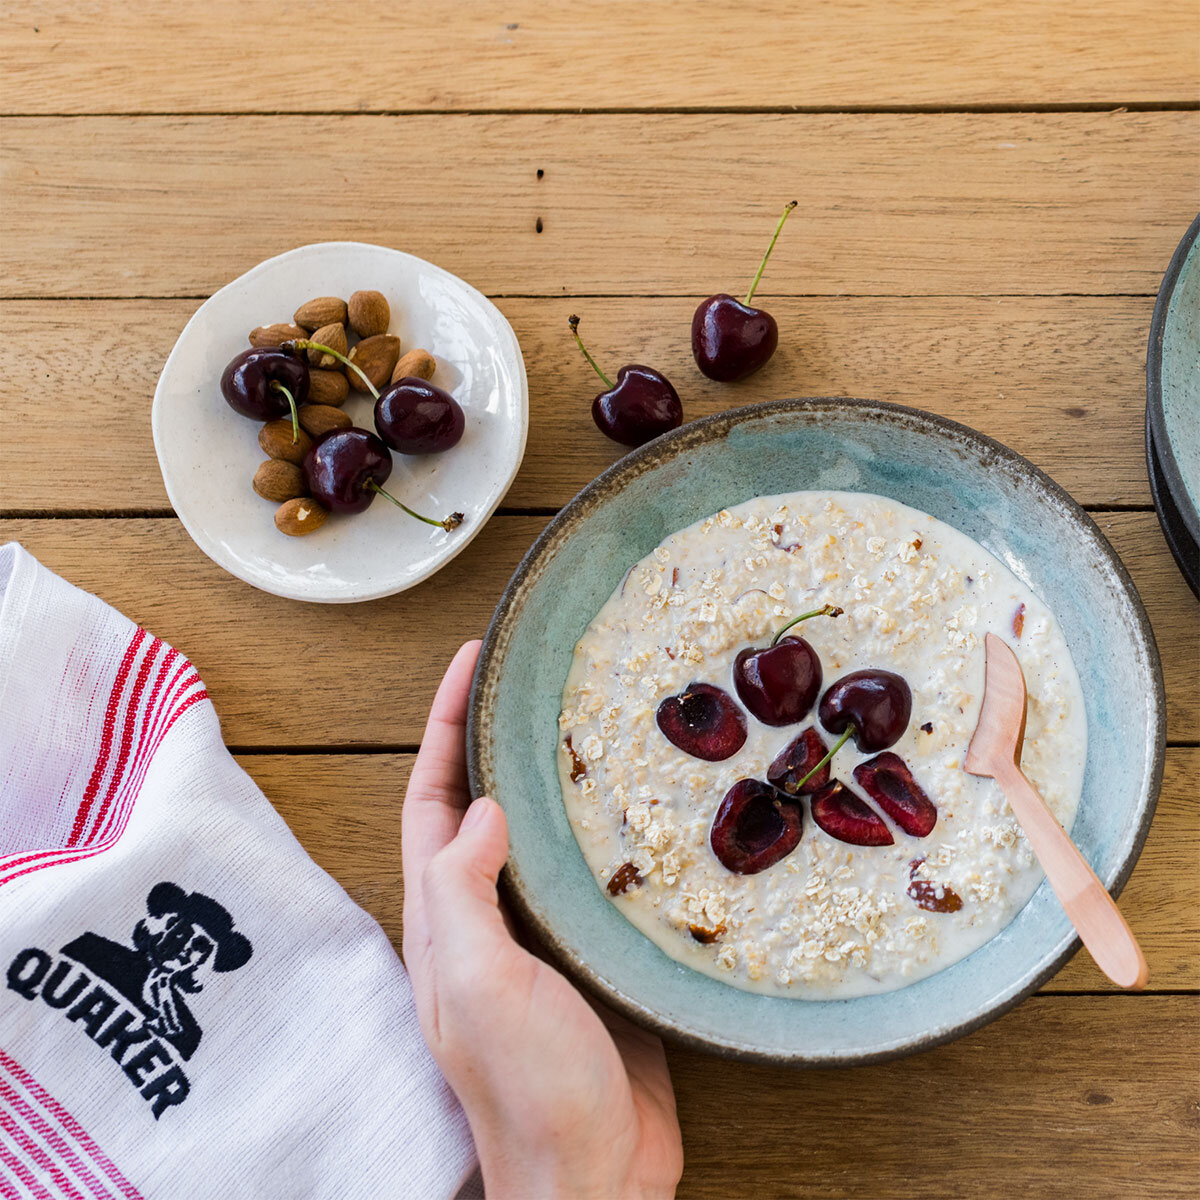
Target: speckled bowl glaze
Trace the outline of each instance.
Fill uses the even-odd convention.
[[[1147,461],[1151,487],[1165,535],[1175,557],[1192,590],[1200,596],[1200,424],[1196,420],[1200,407],[1200,218],[1196,217],[1178,246],[1162,282],[1152,320],[1147,357]]]
[[[508,894],[569,975],[631,1018],[692,1046],[749,1059],[800,1065],[845,1065],[876,1061],[927,1048],[967,1033],[1009,1009],[1057,971],[1079,944],[1063,912],[1045,883],[1010,925],[982,948],[944,971],[895,992],[847,1000],[814,1002],[748,993],[691,970],[669,958],[627,921],[592,879],[564,813],[556,767],[557,715],[574,644],[629,567],[677,528],[757,495],[803,489],[858,490],[884,494],[958,527],[999,557],[1056,611],[1084,686],[1089,738],[1085,787],[1072,834],[1107,886],[1118,893],[1137,859],[1153,814],[1163,763],[1164,705],[1161,669],[1147,617],[1127,573],[1091,519],[1051,480],[1015,453],[967,428],[909,408],[858,400],[805,398],[745,408],[689,424],[628,455],[581,492],[545,530],[513,576],[487,632],[472,694],[467,743],[473,793],[496,796],[510,821],[511,857],[505,870]]]

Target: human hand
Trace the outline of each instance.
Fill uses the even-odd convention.
[[[435,1060],[462,1103],[474,1136],[489,1200],[577,1197],[614,1198],[672,1196],[682,1170],[682,1148],[673,1092],[661,1040],[614,1014],[595,1010],[560,973],[514,941],[495,884],[509,850],[504,812],[491,798],[469,799],[465,765],[465,727],[468,693],[480,643],[472,641],[459,650],[438,689],[403,806],[404,958],[413,984],[420,1024]]]

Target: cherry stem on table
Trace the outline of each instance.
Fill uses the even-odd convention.
[[[292,443],[296,444],[299,440],[300,429],[298,419],[298,410],[294,397],[289,389],[279,380],[273,380],[269,383],[271,388],[282,393],[286,398],[290,407],[292,427]]]
[[[781,628],[772,639],[770,646],[775,646],[789,629],[804,621],[817,616],[826,616],[835,617],[841,615],[844,610],[831,604],[826,604],[822,608],[808,612],[796,617]]]
[[[427,524],[449,531],[462,524],[464,514],[456,512],[443,520],[437,520],[418,513],[397,499],[373,480],[367,480],[366,485],[367,489],[385,498],[414,518]]]
[[[778,222],[771,240],[760,264],[756,275],[748,292],[744,303],[749,306],[761,279],[768,261],[785,222],[788,216],[797,205],[797,201],[793,200],[786,205]]]
[[[837,752],[855,732],[854,724],[850,724],[837,742],[815,766],[802,778],[794,784],[786,784],[786,789],[794,794],[813,776],[829,763]]]
[[[298,339],[285,344],[300,350],[312,349],[329,354],[357,373],[364,383],[375,400],[380,399],[380,394],[366,374],[346,356],[329,346],[306,339]]]
[[[569,320],[569,325],[579,348],[587,361],[598,375],[610,389],[614,386],[612,382],[599,367],[585,346],[578,332],[580,318],[576,315],[570,315]]]

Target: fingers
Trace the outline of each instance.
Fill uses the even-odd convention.
[[[404,874],[407,879],[419,881],[428,861],[452,839],[469,800],[465,764],[465,729],[470,685],[481,642],[473,641],[462,646],[450,664],[435,696],[418,755],[412,769],[402,811],[402,853]]]
[[[507,826],[502,809],[489,798],[478,798],[471,806],[455,838],[430,861],[421,881],[428,930],[434,958],[438,961],[439,980],[444,968],[449,972],[460,966],[476,973],[500,953],[515,947],[501,916],[496,886],[497,878],[508,854]]]

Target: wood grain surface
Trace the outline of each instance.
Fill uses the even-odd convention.
[[[273,111],[687,106],[898,105],[1185,102],[1196,98],[1195,8],[1185,0],[1157,0],[1152,6],[1113,0],[1020,0],[1002,5],[946,0],[934,7],[917,0],[816,0],[784,6],[757,0],[722,7],[702,0],[606,0],[604,4],[552,5],[519,0],[427,0],[419,5],[366,0],[341,5],[325,1],[256,3],[252,30],[238,0],[184,6],[167,0],[135,4],[9,2],[0,43],[0,109],[7,112]]]
[[[764,279],[761,295],[1151,294],[1197,205],[1194,163],[1180,148],[1197,142],[1200,113],[1156,112],[928,114],[664,114],[171,117],[3,120],[0,124],[0,175],[6,235],[0,245],[0,296],[166,296],[207,294],[270,255],[310,241],[353,239],[401,247],[450,269],[489,294],[558,296],[594,293],[691,295],[747,287],[784,201],[802,201]]]
[[[220,715],[226,741],[235,746],[272,748],[331,745],[362,748],[416,745],[437,683],[458,645],[483,633],[505,582],[546,522],[542,517],[498,516],[457,558],[421,588],[366,604],[317,606],[286,600],[250,589],[202,556],[176,519],[20,519],[0,521],[0,541],[17,539],[51,568],[105,600],[187,653],[200,670]],[[1169,737],[1177,742],[1200,739],[1200,693],[1195,685],[1197,603],[1178,574],[1152,513],[1097,513],[1103,531],[1127,563],[1147,606],[1161,652],[1167,684]],[[354,687],[346,687],[347,663],[353,663]]]
[[[691,357],[687,333],[698,296],[645,302],[604,299],[498,299],[521,341],[529,373],[531,422],[524,466],[504,503],[516,507],[559,507],[621,454],[593,427],[587,412],[599,384],[571,342],[565,318],[577,309],[593,352],[612,369],[632,359],[656,365],[675,382],[689,419],[780,396],[834,395],[871,397],[923,408],[973,426],[1028,456],[1086,505],[1150,504],[1142,436],[1146,334],[1153,305],[1151,297],[782,298],[770,304],[781,328],[781,347],[765,369],[734,388],[701,377]],[[114,300],[110,301],[0,301],[0,514],[6,511],[170,511],[154,455],[148,414],[157,377],[175,339],[195,308],[195,301]],[[80,428],[77,407],[57,399],[73,393],[93,398],[86,432]],[[62,472],[63,447],[86,435],[88,452],[71,455],[72,470]],[[366,401],[351,410],[368,420]]]
[[[780,1072],[670,1049],[688,1160],[680,1196],[700,1198],[1191,1197],[1197,1176],[1200,955],[1200,610],[1169,555],[1150,504],[1143,450],[1145,345],[1154,296],[1172,250],[1200,204],[1200,17],[1194,0],[939,0],[813,0],[802,3],[617,0],[581,6],[494,0],[276,0],[208,3],[0,0],[0,543],[10,538],[187,652],[206,679],[229,743],[306,846],[399,945],[403,888],[399,854],[401,798],[433,689],[457,644],[481,633],[509,575],[550,514],[618,455],[585,417],[596,388],[565,330],[570,311],[605,365],[647,360],[673,377],[690,417],[785,395],[863,395],[928,409],[988,432],[1034,460],[1087,506],[1132,573],[1155,629],[1167,683],[1169,752],[1155,823],[1121,903],[1151,964],[1147,995],[1116,994],[1083,952],[1018,1010],[960,1042],[899,1062],[848,1071]],[[315,608],[256,593],[209,563],[170,512],[154,458],[148,415],[156,378],[176,336],[201,299],[264,258],[303,243],[344,238],[394,245],[447,266],[493,297],[516,328],[530,371],[531,425],[527,457],[502,511],[456,561],[417,590],[372,604]],[[759,293],[781,323],[781,349],[766,371],[734,388],[703,381],[688,355],[688,320],[699,296],[745,290],[783,201],[800,200]]]

